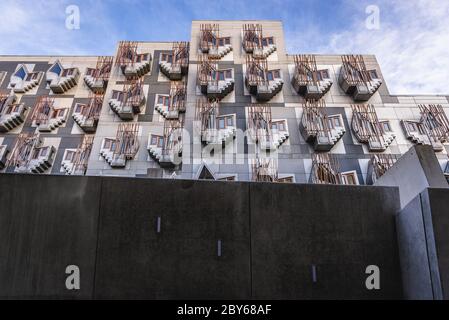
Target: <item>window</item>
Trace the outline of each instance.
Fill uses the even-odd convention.
[[[410,132],[414,132],[418,131],[418,127],[416,123],[412,122],[408,122],[407,125],[408,129]]]
[[[115,146],[115,140],[107,138],[104,142],[103,149],[106,149],[113,150],[113,149]]]
[[[62,75],[60,76],[64,77],[71,76],[73,74],[74,74],[75,69],[73,68],[69,68],[71,69],[67,69],[63,70]]]
[[[219,46],[230,45],[230,37],[223,37],[225,38],[221,38],[218,40]],[[214,43],[215,45],[215,42]]]
[[[59,109],[57,112],[57,116],[59,117],[63,117],[65,114],[66,109]]]
[[[268,81],[272,81],[272,80],[280,78],[280,71],[278,70],[271,70],[273,71],[268,71],[267,74],[267,79]]]
[[[369,70],[368,72],[372,80],[373,79],[379,79],[378,76],[377,71],[375,70]]]
[[[236,177],[234,176],[230,176],[226,177],[219,178],[216,180],[223,181],[235,181],[236,179]]]
[[[75,109],[75,113],[81,113],[85,106],[86,105],[80,104],[76,104]]]
[[[329,77],[329,73],[328,70],[321,70],[319,71],[318,72],[320,76],[320,80],[327,79],[331,78]]]
[[[169,96],[159,95],[158,96],[158,104],[163,105],[168,107],[170,103],[170,98]]]
[[[112,99],[115,99],[119,101],[122,101],[123,97],[123,92],[117,90],[113,90],[112,97]]]
[[[268,38],[263,38],[262,41],[262,46],[264,46],[273,45],[274,43],[273,37],[266,37]]]
[[[393,131],[391,129],[390,123],[387,121],[383,121],[385,122],[381,122],[381,125],[384,131],[385,132],[389,132]]]
[[[230,69],[226,70],[222,70],[215,72],[217,71],[212,71],[211,74],[212,79],[219,80],[219,81],[223,81],[227,79],[232,78],[232,70]],[[216,78],[217,76],[218,78],[218,79]]]
[[[157,145],[158,137],[154,135],[152,135],[151,138],[151,144],[153,145]]]
[[[233,122],[233,117],[229,116],[231,117],[227,117],[227,124],[225,124],[229,127],[235,125],[233,124],[234,120]]]
[[[272,122],[272,130],[285,131],[286,131],[286,128],[285,121],[275,121],[277,122]]]
[[[41,149],[40,156],[43,157],[47,156],[49,147],[45,147]]]
[[[291,176],[287,177],[279,178],[278,177],[277,182],[282,183],[293,183],[293,177]]]
[[[37,159],[39,156],[39,151],[41,150],[37,149],[35,149],[33,150],[32,159]]]
[[[234,124],[234,120],[232,115],[228,115],[230,116],[223,116],[217,117],[217,125],[218,129],[224,129],[228,127],[232,127]]]
[[[87,68],[86,75],[93,76],[96,70],[96,69],[91,68]]]
[[[173,59],[173,55],[166,53],[162,53],[161,56],[161,60],[164,61],[168,61],[166,62],[172,63]]]
[[[359,184],[357,176],[356,171],[349,171],[347,172],[343,172],[341,175],[343,184],[348,185],[357,185]]]
[[[75,154],[75,152],[70,150],[66,151],[66,154],[64,160],[69,161],[73,161],[73,157]]]
[[[26,81],[30,81],[38,79],[39,75],[39,73],[37,72],[33,72],[35,73],[29,73],[27,77],[26,76]]]
[[[155,135],[151,135],[151,145],[155,145],[162,148],[164,144],[164,138],[161,136]]]
[[[24,68],[22,66],[15,74],[15,76],[21,78],[22,80],[25,79],[26,75],[26,72]]]
[[[330,127],[341,127],[342,125],[340,119],[340,117],[338,116],[331,116],[330,115],[329,120]]]
[[[218,125],[219,129],[224,129],[225,127],[225,120],[224,118],[220,118],[219,120],[218,118]]]

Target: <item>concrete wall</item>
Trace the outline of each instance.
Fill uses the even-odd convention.
[[[253,290],[254,297],[260,299],[272,298],[283,299],[327,299],[352,298],[350,299],[401,298],[401,284],[398,263],[394,216],[397,209],[397,189],[389,188],[270,184],[251,184],[251,231]],[[381,290],[367,290],[365,286],[366,270],[367,265],[377,265],[381,271]],[[313,280],[313,266],[315,266],[316,283]]]
[[[405,298],[412,299],[449,299],[448,291],[449,287],[449,250],[448,246],[449,240],[447,229],[449,225],[448,207],[449,203],[449,193],[448,189],[428,188],[413,199],[397,216],[398,241]]]
[[[449,188],[447,181],[444,176],[439,163],[431,146],[423,145],[417,145],[412,148],[405,154],[382,176],[375,183],[376,186],[395,186],[399,187],[401,207],[402,209],[419,194],[425,189],[429,187],[442,188]]]
[[[89,299],[93,297],[98,221],[101,191],[101,179],[91,177],[71,177],[57,176],[39,177],[28,175],[3,175],[0,180],[0,298],[66,298]],[[77,265],[81,270],[82,281],[80,291],[68,291],[65,286],[65,270],[67,265]]]
[[[313,185],[234,183],[201,181],[84,177],[5,175],[0,179],[0,257],[0,298],[174,298],[182,299],[205,298],[240,299],[256,298],[289,299],[301,298],[380,299],[402,298],[394,219],[398,204],[398,192],[396,188],[376,187],[342,187]],[[65,290],[65,267],[71,263],[81,268],[81,291]],[[365,287],[365,266],[373,264],[381,268],[381,289],[368,291]],[[315,266],[316,283],[312,281],[312,266]]]

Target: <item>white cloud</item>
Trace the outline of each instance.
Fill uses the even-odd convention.
[[[365,26],[364,6],[359,16],[354,19],[350,28],[345,31],[331,34],[328,43],[319,47],[319,52],[344,53],[371,53],[376,55],[391,93],[396,94],[449,94],[449,2],[438,0],[417,0],[413,1],[399,1],[391,3],[386,1],[381,1],[377,4],[380,9],[380,30],[368,30]],[[354,2],[353,6],[363,6],[358,2]]]
[[[324,53],[367,53],[376,54],[391,93],[398,94],[449,94],[449,4],[449,0],[343,0],[341,5],[333,8],[333,12],[326,11],[329,6],[325,1],[304,1],[304,10],[294,11],[291,6],[300,6],[295,2],[287,3],[279,0],[254,7],[242,1],[233,1],[226,4],[202,0],[189,2],[187,7],[165,0],[151,0],[151,6],[144,1],[129,0],[109,1],[90,0],[80,1],[81,17],[81,30],[69,30],[65,28],[65,7],[75,2],[71,0],[50,1],[36,0],[0,0],[0,9],[2,16],[0,23],[0,54],[96,55],[113,54],[117,41],[138,36],[140,40],[169,40],[186,39],[191,19],[218,19],[235,18],[256,19],[266,17],[268,13],[284,20],[286,27],[286,43],[291,53],[309,52]],[[372,4],[380,6],[380,30],[368,30],[365,26],[365,8]],[[334,26],[344,31],[332,31]],[[327,20],[322,18],[324,12]],[[338,20],[328,21],[333,18]]]
[[[72,55],[95,54],[110,54],[114,51],[117,35],[117,31],[104,14],[101,2],[95,1],[83,2],[85,10],[81,10],[81,30],[70,30],[66,28],[65,20],[67,16],[65,10],[70,3],[66,1],[44,1],[2,0],[0,4],[0,12],[2,12],[2,19],[0,19],[0,37],[2,41],[0,48],[0,54],[21,54]]]

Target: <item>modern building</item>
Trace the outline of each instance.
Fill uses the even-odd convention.
[[[449,142],[449,96],[391,95],[375,57],[371,55],[318,55],[286,52],[282,21],[192,21],[190,42],[146,42],[120,41],[113,56],[0,56],[0,168],[2,172],[71,175],[114,176],[280,182],[348,184],[371,184],[388,170],[398,158],[416,144],[432,145],[442,169],[449,174],[448,158]]]
[[[449,299],[448,200],[449,96],[391,95],[374,55],[318,55],[286,52],[281,21],[193,21],[190,41],[166,42],[120,41],[113,56],[0,56],[0,171],[7,174],[0,175],[0,298],[146,299]],[[81,287],[75,290],[66,286],[67,265],[81,269]],[[235,180],[231,183],[195,180]],[[375,282],[370,274],[380,276],[380,284]]]

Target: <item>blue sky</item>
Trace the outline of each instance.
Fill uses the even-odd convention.
[[[0,54],[106,55],[112,55],[118,40],[172,41],[189,39],[191,19],[278,19],[283,21],[288,53],[369,53],[376,54],[391,92],[398,94],[449,94],[449,53],[449,0],[378,0],[318,0],[214,1],[192,0],[188,1],[156,0],[86,0],[82,1],[70,0],[0,0],[0,10],[3,14],[0,23]],[[66,14],[65,10],[68,5],[77,5],[80,10],[80,30],[70,30],[65,27]],[[370,4],[379,7],[380,29],[370,30],[365,27],[366,14],[365,10]]]

